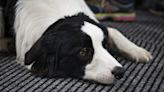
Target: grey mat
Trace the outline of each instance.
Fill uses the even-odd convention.
[[[126,68],[126,72],[124,77],[120,80],[116,81],[117,82],[113,85],[103,85],[89,82],[78,79],[70,78],[65,79],[63,78],[57,78],[51,79],[35,77],[28,71],[23,67],[16,63],[15,58],[15,56],[12,56],[0,54],[0,92],[59,92],[57,91],[63,92],[67,91],[72,92],[76,91],[79,92],[108,92],[106,91],[115,92],[164,92],[164,19],[159,17],[157,17],[145,12],[139,11],[138,16],[136,21],[131,23],[111,22],[104,22],[105,25],[109,25],[118,29],[132,41],[137,44],[145,48],[151,52],[153,56],[153,60],[146,64],[131,62],[121,57],[115,56],[120,63]]]

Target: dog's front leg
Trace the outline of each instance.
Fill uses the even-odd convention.
[[[114,47],[113,45],[114,49],[118,49],[116,50],[125,57],[127,57],[129,59],[134,60],[138,62],[147,62],[151,60],[152,59],[152,55],[146,50],[143,48],[138,46],[132,42],[130,41],[117,30],[112,28],[108,28],[109,36],[111,41],[110,41],[112,45],[113,43]]]

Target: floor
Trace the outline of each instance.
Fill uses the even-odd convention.
[[[126,68],[126,72],[124,77],[120,80],[116,81],[116,83],[112,85],[104,85],[90,82],[78,79],[70,78],[57,78],[51,79],[35,77],[27,70],[22,66],[15,62],[15,56],[9,55],[0,54],[0,92],[59,92],[57,91],[63,92],[67,91],[68,92],[75,92],[73,91],[80,92],[108,92],[106,91],[115,92],[164,92],[164,18],[158,17],[151,14],[147,12],[139,11],[137,13],[137,18],[135,22],[130,22],[126,23],[120,22],[102,22],[106,25],[117,28],[118,29],[127,37],[132,41],[140,46],[144,47],[145,48],[152,53],[153,57],[154,57],[153,60],[148,63],[145,64],[141,63],[132,62],[116,55],[115,56],[118,61]]]

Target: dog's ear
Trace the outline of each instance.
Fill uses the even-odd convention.
[[[33,46],[25,55],[25,65],[30,65],[31,64],[43,54],[43,49],[45,48],[43,48],[40,40],[36,42]]]
[[[55,35],[44,35],[41,39],[36,42],[30,50],[26,53],[25,58],[25,65],[29,65],[32,64],[31,71],[33,73],[38,76],[42,76],[43,77],[47,76],[49,77],[53,77],[60,74],[61,75],[62,73],[58,71],[58,60],[59,62],[58,58],[58,54],[60,47],[61,46],[59,41]]]
[[[58,76],[62,74],[63,73],[59,71],[58,68],[58,63],[59,63],[57,51],[53,53],[44,53],[38,57],[38,58],[34,63],[32,66],[31,70],[35,75],[45,77],[45,76],[52,77]]]
[[[37,76],[44,76],[48,73],[47,62],[45,61],[46,59],[46,55],[45,54],[41,55],[41,56],[37,58],[37,61],[36,59],[31,68],[31,72]]]
[[[37,76],[42,76],[43,77],[47,76],[52,77],[55,73],[56,67],[57,69],[56,57],[53,55],[43,54],[45,55],[42,55],[36,60],[32,66],[31,71],[33,73]]]

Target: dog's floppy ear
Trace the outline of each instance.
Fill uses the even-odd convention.
[[[29,65],[32,64],[31,71],[33,73],[38,76],[39,76],[46,77],[44,76],[52,77],[59,74],[60,73],[57,68],[58,68],[58,52],[60,48],[61,45],[60,44],[61,41],[57,40],[58,38],[58,37],[54,35],[57,35],[52,33],[51,35],[46,35],[42,36],[42,38],[37,41],[30,50],[26,53],[25,58],[25,65]]]
[[[53,77],[59,74],[59,73],[62,74],[62,73],[58,71],[58,54],[57,50],[59,49],[56,48],[55,52],[50,52],[52,53],[46,52],[42,53],[42,55],[37,54],[39,55],[35,61],[34,62],[32,66],[31,70],[35,75],[45,77],[45,76],[52,77]]]
[[[35,74],[37,76],[45,76],[48,72],[47,64],[46,59],[47,55],[46,57],[46,54],[45,54],[41,55],[41,56],[37,58],[37,61],[36,59],[31,68],[31,72]]]
[[[43,49],[44,49],[41,44],[41,41],[40,40],[36,42],[33,46],[25,55],[25,65],[30,65],[31,64],[38,58],[43,54]]]

